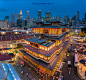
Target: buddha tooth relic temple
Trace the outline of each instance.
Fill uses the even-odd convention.
[[[55,71],[57,66],[58,66],[58,63],[61,63],[62,56],[64,51],[67,49],[69,40],[69,29],[66,24],[61,24],[60,21],[55,21],[57,20],[53,21],[52,21],[48,23],[40,22],[38,21],[34,22],[35,26],[33,27],[32,27],[34,35],[33,33],[33,37],[32,37],[29,39],[24,39],[24,43],[21,43],[22,46],[23,44],[23,50],[19,50],[21,51],[21,55],[27,60],[28,60],[30,64],[35,70],[40,72],[44,74],[46,73],[50,75],[53,75]]]

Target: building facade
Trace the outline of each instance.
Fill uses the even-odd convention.
[[[7,21],[0,21],[0,28],[7,28],[7,25],[8,27]]]

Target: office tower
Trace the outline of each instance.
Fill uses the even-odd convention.
[[[20,14],[17,14],[17,20],[20,19]]]
[[[22,15],[22,10],[20,10],[20,15]]]
[[[37,19],[35,18],[33,18],[33,21],[37,21]]]
[[[72,19],[69,19],[69,27],[73,26],[72,25]]]
[[[77,24],[79,24],[79,11],[77,11]]]
[[[83,25],[85,22],[83,17],[82,22]]]
[[[85,20],[86,18],[86,12],[85,14]]]
[[[38,13],[38,21],[42,20],[41,19],[41,10],[39,10]]]
[[[25,26],[27,26],[27,20],[25,19],[24,18]]]
[[[0,28],[7,28],[7,21],[0,21]]]
[[[68,23],[69,21],[69,15],[65,15],[64,20],[65,23]]]
[[[59,17],[61,16],[57,15],[57,19],[59,22],[60,18]]]
[[[49,12],[45,12],[45,18],[46,22],[49,22],[51,20],[52,16],[51,12],[47,11]]]
[[[41,21],[44,21],[44,17],[41,17]]]
[[[60,18],[60,22],[62,22],[63,24],[64,20],[61,16]]]
[[[76,14],[72,19],[72,26],[75,27],[76,25]]]
[[[20,10],[20,19],[23,19],[22,10]]]
[[[22,26],[25,26],[25,20],[22,20]]]
[[[30,18],[29,11],[27,11],[27,19],[29,19]]]
[[[6,16],[5,19],[5,21],[9,22],[9,16]]]
[[[11,22],[14,23],[15,23],[15,13],[11,13]]]
[[[23,20],[19,19],[17,21],[17,27],[18,25],[21,29],[22,25],[22,21]]]

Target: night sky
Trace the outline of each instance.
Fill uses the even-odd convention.
[[[27,11],[30,11],[30,16],[33,17],[38,18],[38,10],[41,10],[42,12],[42,16],[45,17],[45,12],[50,11],[52,14],[54,18],[55,16],[60,15],[62,17],[66,16],[64,15],[69,15],[70,17],[70,18],[77,14],[77,11],[80,11],[80,18],[84,18],[84,14],[86,11],[86,0],[46,0],[48,1],[44,0],[0,0],[0,20],[4,20],[5,16],[9,16],[11,22],[11,13],[15,13],[15,14],[17,20],[17,13],[18,15],[21,9],[23,13],[23,19],[25,19],[27,15]],[[47,3],[45,4],[39,4],[41,3]]]

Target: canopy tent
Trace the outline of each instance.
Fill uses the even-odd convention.
[[[13,49],[11,48],[7,48],[7,50]]]
[[[8,72],[9,69],[9,73],[7,77],[7,80],[21,80],[17,73],[13,67],[12,64],[2,63],[3,67],[5,71],[6,76]]]
[[[2,65],[1,60],[0,63],[0,80],[4,80],[6,76],[3,68]]]
[[[8,53],[8,55],[12,55],[15,56],[13,53]]]

